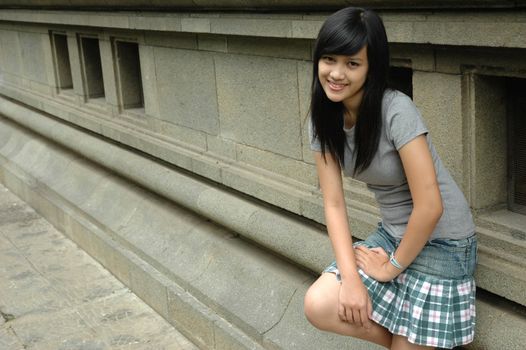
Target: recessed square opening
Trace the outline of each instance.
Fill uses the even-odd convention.
[[[114,55],[116,63],[117,75],[117,83],[121,108],[125,110],[129,110],[137,112],[144,113],[144,100],[139,53],[139,48],[138,43],[118,40],[114,40]]]
[[[73,89],[73,85],[70,61],[69,56],[69,52],[66,34],[51,32],[51,40],[53,49],[54,61],[54,65],[58,89],[60,93],[60,91],[69,90]]]
[[[388,80],[391,87],[402,92],[412,98],[413,96],[413,91],[412,76],[413,72],[411,68],[401,67],[395,67],[391,66],[389,71],[389,75]]]
[[[93,99],[104,99],[105,95],[101,59],[100,54],[99,41],[97,38],[91,37],[80,36],[80,50],[81,54],[83,81],[84,81],[86,97],[88,100]]]
[[[506,82],[508,133],[508,206],[509,210],[526,215],[526,79],[514,78],[508,78]]]

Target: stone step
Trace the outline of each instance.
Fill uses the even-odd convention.
[[[233,349],[265,348],[270,349],[372,349],[377,347],[360,341],[319,332],[310,326],[303,315],[302,306],[303,295],[316,276],[309,272],[325,265],[332,255],[324,250],[329,244],[326,237],[308,229],[308,224],[283,211],[267,208],[263,210],[249,198],[224,191],[203,188],[199,179],[179,173],[175,168],[156,169],[160,164],[123,149],[87,135],[67,133],[65,125],[46,125],[47,117],[35,115],[31,121],[26,115],[15,115],[16,121],[35,122],[40,131],[48,130],[56,140],[63,135],[83,153],[73,152],[0,117],[0,180],[97,259],[154,308],[202,348]],[[501,348],[514,349],[516,345],[526,343],[526,335],[521,331],[526,325],[526,320],[519,306],[519,311],[503,307],[498,314],[479,314],[476,340],[472,349],[485,349],[487,344],[502,344]],[[130,179],[141,174],[160,188],[154,192],[143,183]],[[513,318],[516,322],[503,328],[493,322],[496,317]],[[213,223],[209,220],[220,213],[234,222]],[[187,208],[174,203],[173,193],[184,197]],[[116,165],[127,165],[129,171],[117,170]],[[483,308],[489,301],[478,301]],[[505,337],[510,331],[516,338]],[[102,159],[101,163],[93,163],[93,159]],[[159,192],[169,193],[160,197]],[[158,180],[152,181],[152,173]]]
[[[378,349],[379,347],[354,339],[338,337],[317,331],[307,322],[302,312],[303,296],[315,277],[303,269],[280,258],[266,249],[240,238],[238,234],[129,182],[75,154],[47,144],[45,140],[3,123],[0,131],[4,144],[0,146],[3,182],[118,277],[136,293],[200,347],[214,349],[353,349]]]

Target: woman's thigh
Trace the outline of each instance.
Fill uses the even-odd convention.
[[[392,335],[383,327],[372,321],[369,329],[341,321],[338,315],[338,307],[340,284],[334,273],[323,273],[308,290],[305,297],[304,309],[307,319],[318,329],[344,335],[360,338],[387,347],[391,344],[391,339]]]

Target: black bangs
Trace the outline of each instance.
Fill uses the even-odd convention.
[[[343,11],[339,11],[331,16],[324,24],[320,30],[315,46],[314,59],[319,60],[323,54],[354,55],[367,44],[367,30],[365,26],[361,21],[362,11],[355,11],[350,17],[357,17],[353,19],[349,19],[349,14]]]
[[[329,34],[319,53],[319,58],[325,54],[349,55],[353,55],[360,51],[367,43],[367,35],[365,30],[360,31],[356,28],[346,31],[341,31],[337,30],[332,33],[327,33]]]

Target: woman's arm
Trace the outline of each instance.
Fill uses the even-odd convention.
[[[395,253],[395,258],[402,266],[406,267],[410,265],[423,248],[434,230],[443,212],[442,199],[440,193],[433,161],[425,135],[420,135],[402,147],[399,152],[411,193],[413,204],[413,209],[409,219],[405,234],[398,248]]]
[[[428,240],[441,216],[443,211],[442,202],[432,157],[425,136],[420,135],[400,148],[399,152],[413,201],[413,207],[404,236],[394,255],[395,259],[404,267],[409,266],[420,252]],[[378,254],[378,251],[370,250],[364,247],[357,247],[356,256],[359,267],[372,277],[380,281],[390,281],[402,271],[393,266],[385,254]]]
[[[320,152],[315,152],[315,158],[324,204],[324,208],[327,228],[342,281],[342,286],[340,290],[339,306],[338,311],[341,320],[369,327],[371,323],[369,319],[372,308],[367,291],[358,274],[352,243],[343,191],[341,169],[338,161],[333,158],[330,154],[326,153],[325,160]]]

